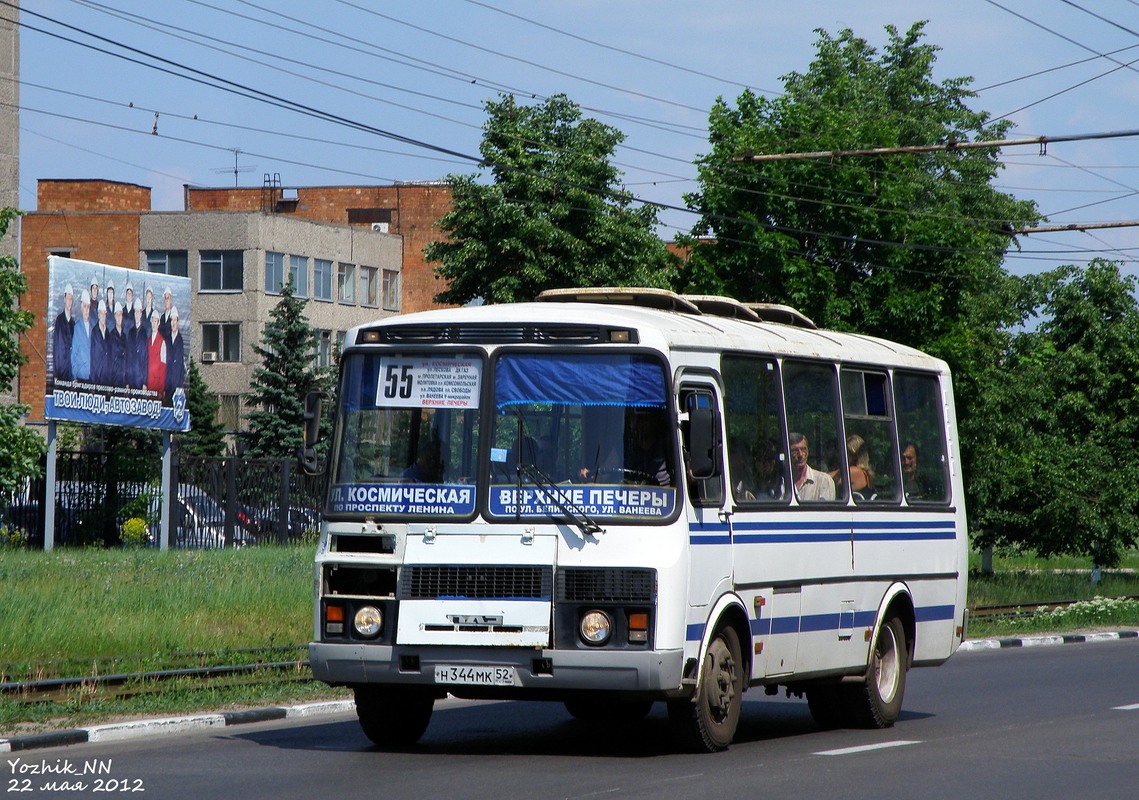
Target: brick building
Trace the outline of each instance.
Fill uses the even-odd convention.
[[[284,279],[292,275],[296,294],[310,299],[306,311],[321,340],[314,360],[325,365],[346,329],[389,314],[431,308],[439,285],[422,254],[423,247],[438,236],[434,223],[449,207],[449,188],[443,184],[415,184],[375,187],[309,187],[290,189],[271,184],[258,188],[215,189],[186,187],[184,212],[151,212],[150,188],[105,180],[40,180],[37,187],[37,209],[22,220],[20,263],[30,286],[22,304],[37,315],[36,327],[26,335],[21,346],[30,361],[20,370],[20,400],[31,405],[31,421],[42,420],[46,364],[47,258],[52,255],[190,277],[192,295],[191,353],[209,387],[220,396],[222,422],[231,429],[241,428],[241,400],[259,360],[254,351]]]

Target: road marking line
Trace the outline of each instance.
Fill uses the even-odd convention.
[[[815,755],[832,756],[837,756],[855,754],[872,751],[896,747],[920,744],[920,741],[908,740],[898,740],[896,741],[837,749],[833,750],[816,752]]]
[[[1130,705],[1118,706],[1113,708],[1113,710],[1128,711],[1139,710],[1139,704],[1132,704]]]

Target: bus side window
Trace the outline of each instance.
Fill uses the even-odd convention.
[[[790,453],[791,480],[800,504],[819,502],[847,502],[848,492],[846,480],[837,483],[830,473],[841,474],[845,469],[844,448],[841,437],[835,370],[832,364],[786,361],[784,365],[784,385]]]
[[[683,423],[682,431],[688,475],[687,479],[691,503],[700,506],[717,506],[722,504],[723,498],[720,422],[715,397],[710,389],[696,388],[681,388],[680,397],[681,408],[685,412],[702,411],[711,412],[714,422],[713,435],[710,449],[712,460],[712,476],[701,478],[694,478],[691,473],[691,447],[696,443],[692,441],[691,422]]]
[[[892,408],[890,402],[888,376],[883,372],[844,367],[841,370],[841,385],[846,444],[847,472],[839,471],[835,482],[845,481],[855,502],[897,502],[899,498],[898,460]]]
[[[721,368],[724,384],[725,425],[728,438],[729,479],[734,503],[741,505],[756,503],[786,503],[790,498],[786,443],[782,410],[782,396],[779,385],[777,364],[774,359],[732,354],[723,356]]]
[[[895,400],[901,461],[903,493],[908,503],[945,503],[949,500],[948,461],[940,389],[936,375],[896,372],[894,378]]]

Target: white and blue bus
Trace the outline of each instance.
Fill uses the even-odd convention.
[[[861,335],[821,330],[791,308],[647,289],[577,289],[545,292],[536,302],[439,310],[389,318],[351,330],[345,341],[328,467],[328,491],[315,567],[315,636],[309,647],[313,675],[324,682],[352,687],[362,730],[377,744],[415,743],[427,728],[435,700],[445,696],[555,700],[581,720],[637,719],[662,701],[679,736],[695,749],[722,750],[732,742],[746,689],[803,695],[820,725],[890,727],[899,716],[908,668],[942,663],[962,644],[966,623],[967,533],[950,374],[945,363],[909,347]]]

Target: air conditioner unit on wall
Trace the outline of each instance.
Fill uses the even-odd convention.
[[[389,222],[372,222],[371,225],[371,231],[376,232],[389,233]]]
[[[217,360],[218,356],[217,352],[208,351],[204,351],[201,356],[201,361],[206,364],[213,363]]]

